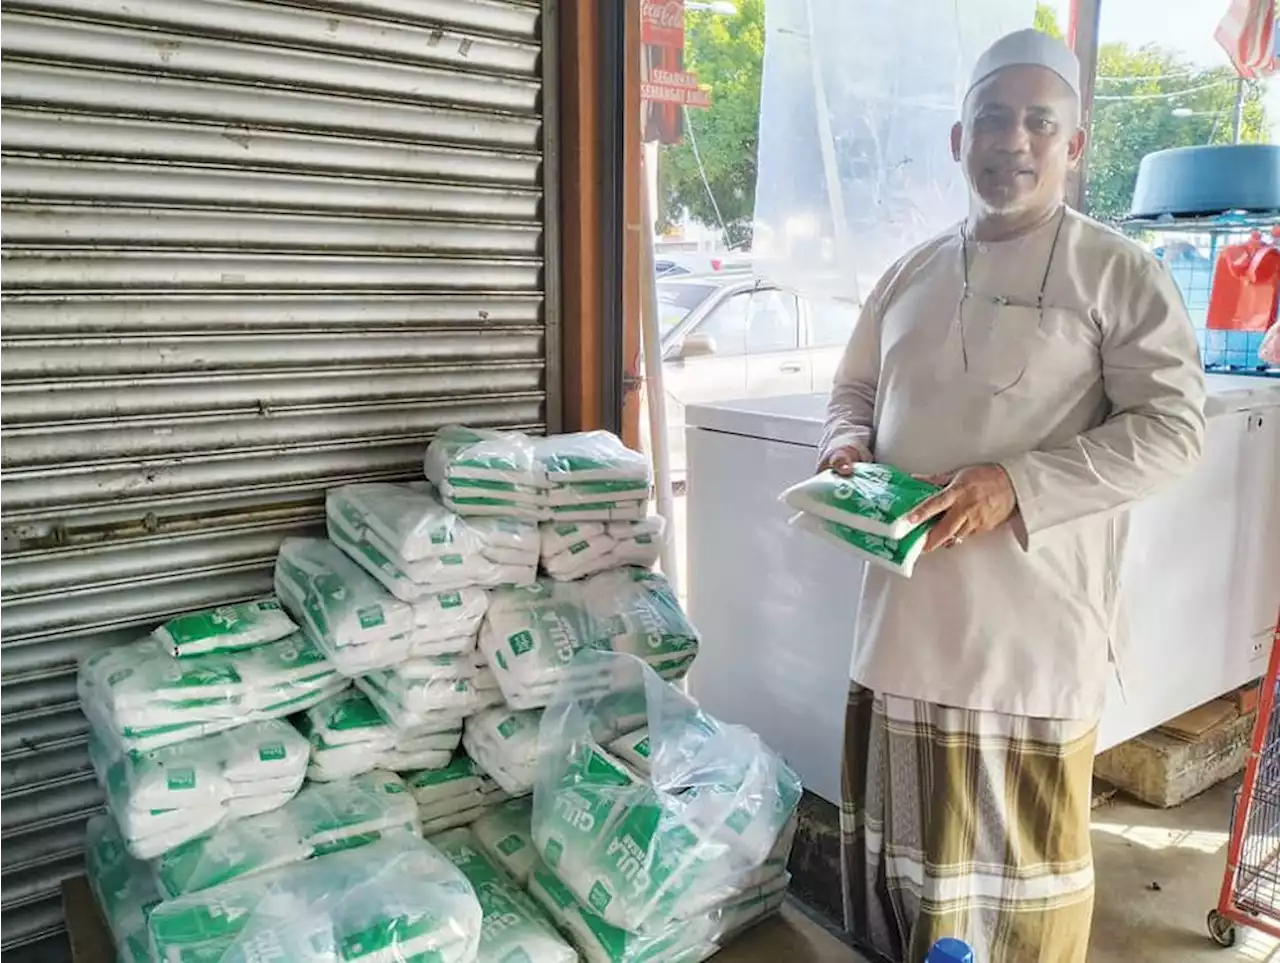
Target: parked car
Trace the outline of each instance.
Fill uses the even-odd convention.
[[[750,277],[729,275],[663,279],[657,282],[659,318],[663,334],[663,367],[673,471],[684,472],[685,405],[771,396],[825,392],[829,389],[857,317],[857,307],[850,302],[833,300],[815,301]]]
[[[701,254],[673,254],[659,255],[655,260],[655,276],[661,279],[711,274],[744,272],[751,270],[750,256],[734,253],[709,255]]]

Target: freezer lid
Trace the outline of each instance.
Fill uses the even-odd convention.
[[[688,427],[816,448],[821,441],[827,398],[826,394],[814,394],[753,399],[688,406],[685,411],[685,420]]]
[[[824,394],[809,394],[690,405],[685,410],[686,425],[690,427],[816,448],[820,444],[828,396]],[[1206,414],[1211,417],[1242,411],[1280,406],[1280,378],[1219,374],[1207,374],[1206,379],[1207,395]]]

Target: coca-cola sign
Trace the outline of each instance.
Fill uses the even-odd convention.
[[[684,0],[641,0],[641,38],[643,44],[670,48],[681,49],[684,45],[685,13]]]

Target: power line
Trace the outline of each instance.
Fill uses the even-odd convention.
[[[1118,95],[1095,95],[1094,101],[1139,101],[1171,99],[1220,87],[1235,82],[1229,78],[1224,78],[1200,85],[1173,91],[1138,94]]]

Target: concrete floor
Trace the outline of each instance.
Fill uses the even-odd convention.
[[[1239,963],[1280,962],[1279,942],[1254,931],[1242,930],[1233,949],[1221,949],[1206,935],[1205,916],[1216,903],[1224,866],[1233,783],[1221,786],[1181,807],[1166,812],[1119,799],[1095,811],[1093,839],[1098,886],[1089,963]],[[717,957],[719,963],[864,963],[864,959],[794,909],[745,936]]]

